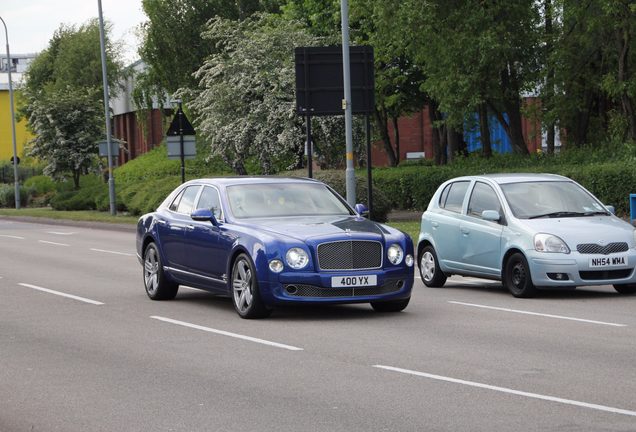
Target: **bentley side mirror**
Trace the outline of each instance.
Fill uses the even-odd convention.
[[[215,226],[219,226],[219,223],[211,210],[204,208],[198,209],[193,212],[190,217],[195,221],[204,222],[209,221]]]
[[[359,203],[355,205],[355,211],[361,216],[367,218],[369,217],[369,211],[367,206],[363,204]]]

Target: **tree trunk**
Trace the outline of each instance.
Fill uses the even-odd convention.
[[[553,33],[552,17],[553,15],[552,0],[544,0],[545,22],[546,45],[545,49],[546,53],[545,58],[545,63],[549,65],[547,73],[547,81],[546,85],[545,96],[542,102],[542,110],[544,114],[553,106],[554,94],[554,86],[555,74],[554,69],[551,64],[551,58],[553,50],[553,45],[552,41]],[[547,154],[554,154],[555,140],[555,121],[549,121],[546,125],[547,136],[546,138]]]
[[[432,139],[433,157],[435,165],[443,165],[447,163],[447,156],[446,151],[447,143],[445,127],[443,126],[439,127],[439,123],[442,119],[442,115],[438,108],[438,104],[434,101],[429,101],[428,108],[429,106],[428,113],[432,129]]]
[[[396,165],[399,164],[400,160],[400,138],[398,121],[398,117],[394,116],[392,116],[392,121],[394,129],[395,152],[396,154]]]
[[[625,82],[629,80],[629,62],[628,64],[630,37],[629,28],[624,28],[616,31],[616,40],[618,55],[618,75],[617,80],[620,87],[626,87]],[[636,139],[636,118],[634,110],[633,102],[626,90],[621,91],[621,104],[623,113],[628,122],[628,139],[632,140]]]
[[[396,158],[391,142],[388,130],[388,118],[384,109],[381,110],[381,111],[376,108],[374,110],[374,116],[383,141],[385,151],[388,157],[390,166],[394,167],[397,166]]]
[[[479,114],[480,134],[480,138],[482,146],[482,150],[484,157],[489,158],[492,156],[491,136],[490,135],[488,116],[488,108],[486,103],[479,104]]]

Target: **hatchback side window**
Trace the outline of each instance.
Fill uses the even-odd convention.
[[[493,210],[498,211],[501,215],[501,206],[498,198],[494,190],[488,185],[477,181],[471,195],[468,206],[468,213],[469,215],[481,218],[483,210]]]
[[[199,191],[200,186],[191,186],[186,188],[180,200],[176,212],[184,214],[191,214],[193,207],[195,199]]]
[[[441,203],[440,202],[440,206],[446,209],[454,212],[461,213],[464,199],[467,189],[470,183],[469,181],[458,181],[460,182],[455,182],[446,187],[450,188],[447,194],[445,202]],[[445,191],[442,194],[444,197]]]
[[[218,191],[214,188],[205,186],[200,196],[196,209],[207,209],[213,212],[216,219],[221,219],[222,215],[220,200]]]

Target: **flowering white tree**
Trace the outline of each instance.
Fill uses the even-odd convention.
[[[258,160],[262,174],[269,174],[281,169],[300,167],[305,141],[304,118],[295,113],[295,78],[294,47],[322,45],[322,39],[312,35],[299,23],[268,14],[257,14],[245,20],[238,21],[216,18],[209,22],[204,38],[214,44],[219,51],[208,59],[196,74],[201,86],[189,107],[193,110],[198,133],[211,143],[211,155],[219,155],[239,174],[247,174],[246,161],[250,158]],[[344,155],[344,136],[340,127],[331,119],[315,117],[313,121],[322,141],[325,151],[330,146],[342,145]]]

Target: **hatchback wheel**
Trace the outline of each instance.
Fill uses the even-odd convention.
[[[524,255],[520,253],[515,253],[508,258],[505,266],[504,283],[505,287],[511,292],[513,296],[521,298],[527,298],[532,297],[536,294],[537,290],[532,281],[528,264]]]
[[[271,310],[265,306],[260,297],[255,269],[250,258],[245,254],[240,254],[234,262],[232,273],[232,298],[235,309],[240,316],[247,319],[268,317],[271,313]]]
[[[628,295],[635,294],[636,292],[636,284],[614,284],[613,286],[617,292],[624,295]]]
[[[178,291],[178,285],[168,280],[165,274],[159,253],[156,244],[151,242],[147,246],[144,252],[144,257],[143,276],[145,289],[148,297],[154,300],[169,300],[174,298]]]
[[[447,279],[446,275],[442,271],[439,266],[437,256],[433,247],[429,245],[424,248],[421,253],[419,265],[419,269],[422,280],[427,287],[442,287],[445,283]]]

